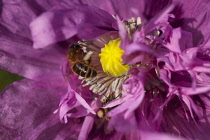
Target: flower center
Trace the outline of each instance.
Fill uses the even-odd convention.
[[[126,73],[129,69],[129,67],[128,65],[124,65],[122,64],[123,60],[122,61],[122,56],[124,52],[125,51],[120,48],[120,39],[115,39],[117,40],[111,40],[109,43],[105,44],[105,47],[101,49],[101,53],[99,55],[101,64],[102,64],[103,71],[108,74],[115,77],[121,76]]]

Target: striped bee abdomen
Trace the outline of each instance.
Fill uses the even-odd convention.
[[[96,70],[86,64],[82,62],[79,62],[79,61],[75,63],[72,68],[73,72],[78,75],[85,78],[92,78],[96,76],[97,74]]]

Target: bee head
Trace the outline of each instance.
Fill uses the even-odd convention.
[[[78,44],[71,44],[69,47],[69,49],[78,49],[82,47]]]
[[[69,46],[68,59],[69,61],[73,63],[77,62],[75,61],[79,61],[83,60],[84,55],[85,57],[85,52],[83,51],[81,46],[77,44],[72,44]]]

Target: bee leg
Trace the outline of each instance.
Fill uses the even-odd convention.
[[[90,62],[91,55],[94,53],[92,51],[88,51],[87,53],[83,58],[83,59],[88,65]]]

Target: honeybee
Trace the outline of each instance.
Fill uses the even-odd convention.
[[[91,55],[91,51],[87,53],[83,51],[82,47],[78,44],[71,44],[69,48],[68,57],[68,61],[72,63],[73,63],[72,70],[74,73],[82,77],[87,78],[92,78],[96,76],[97,75],[97,71],[91,67],[89,65],[91,60],[90,57]]]
[[[83,77],[88,78],[92,77],[90,78],[92,78],[96,76],[97,74],[96,70],[92,68],[83,62],[81,61],[79,62],[78,60],[72,67],[72,71],[76,74]]]
[[[85,55],[85,52],[83,51],[81,46],[77,44],[72,44],[69,46],[68,59],[69,61],[73,63],[76,63],[76,61],[82,61]]]

